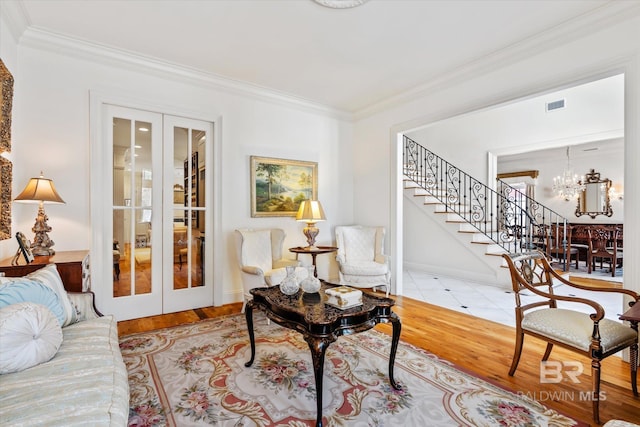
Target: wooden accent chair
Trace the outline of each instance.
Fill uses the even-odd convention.
[[[590,291],[623,293],[632,299],[630,306],[640,301],[640,295],[628,289],[589,287],[582,286],[568,281],[554,271],[543,253],[538,251],[519,254],[503,254],[510,270],[513,290],[515,292],[516,338],[514,354],[508,375],[513,376],[517,368],[522,350],[525,333],[548,342],[542,361],[547,361],[555,344],[591,358],[593,420],[599,424],[600,369],[601,360],[626,348],[630,348],[631,360],[631,382],[633,394],[637,397],[638,331],[621,323],[605,318],[605,312],[602,306],[596,302],[588,299],[554,294],[553,284],[562,284],[573,288]],[[593,313],[589,314],[572,309],[558,308],[558,302],[569,302],[585,305]],[[521,292],[532,293],[544,299],[522,305]]]
[[[571,227],[567,225],[566,227],[562,224],[552,224],[547,231],[547,236],[545,248],[546,255],[551,259],[555,258],[559,262],[563,264],[564,271],[568,271],[571,260],[575,258],[575,266],[577,270],[579,266],[579,250],[575,247],[571,248]]]
[[[179,269],[181,270],[183,262],[187,261],[188,253],[188,230],[187,226],[174,226],[173,232],[174,232],[173,238],[174,256],[174,263],[177,256],[179,265]]]
[[[113,240],[113,259],[114,277],[114,281],[119,281],[121,271],[120,268],[120,259],[121,255],[120,251],[119,242],[118,240]]]
[[[618,248],[618,244],[620,229],[614,226],[592,226],[587,229],[588,235],[588,241],[587,262],[589,275],[595,268],[597,259],[600,259],[600,269],[603,265],[603,260],[609,260],[611,271],[611,276],[615,278],[616,268],[619,259],[622,262],[623,256],[622,248]]]

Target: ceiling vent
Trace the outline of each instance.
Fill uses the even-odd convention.
[[[562,109],[566,108],[565,107],[565,99],[561,99],[561,100],[554,101],[546,103],[546,112]]]

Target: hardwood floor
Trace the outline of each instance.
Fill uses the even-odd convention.
[[[120,273],[117,277],[114,271],[113,290],[113,296],[115,297],[131,295],[131,273],[130,250],[129,244],[125,244],[118,265]],[[139,251],[145,256],[141,256],[142,262],[136,262],[134,279],[137,295],[143,294],[151,292],[151,271],[150,252],[152,248],[136,248],[135,251]],[[184,258],[180,264],[178,255],[174,255],[173,266],[173,279],[174,289],[183,289],[188,287],[188,262]],[[191,266],[191,286],[201,286],[203,271],[201,265],[201,261],[197,246],[195,244],[191,252],[192,259]]]
[[[557,384],[541,384],[540,379],[540,361],[546,344],[527,335],[518,369],[512,378],[508,375],[513,349],[515,329],[507,326],[404,297],[395,297],[396,303],[394,310],[402,320],[401,340],[422,348],[454,363],[462,368],[512,391],[526,395],[589,425],[597,425],[592,422],[592,402],[580,399],[591,391],[590,359],[559,348],[554,348],[550,360],[557,361],[580,361],[584,367],[584,373],[578,377],[580,383],[575,384],[567,379]],[[631,390],[629,364],[612,355],[602,362],[601,390],[605,399],[600,401],[600,416],[603,423],[611,419],[620,419],[640,424],[640,397],[634,397]],[[241,302],[220,307],[210,307],[171,314],[121,322],[118,326],[120,335],[124,335],[172,326],[208,318],[241,312]],[[383,323],[375,328],[391,334],[391,327]]]

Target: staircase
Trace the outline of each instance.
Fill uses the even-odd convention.
[[[558,214],[500,180],[497,183],[497,190],[493,190],[409,138],[405,136],[403,156],[404,172],[404,195],[427,214],[441,217],[443,226],[450,230],[452,237],[468,247],[495,271],[498,284],[510,283],[508,271],[501,255],[505,253],[518,253],[537,248],[550,248],[551,236],[567,235],[559,232],[566,229],[567,220]],[[567,242],[562,242],[565,248]]]
[[[462,245],[466,245],[471,252],[485,263],[493,270],[497,272],[499,283],[504,284],[509,283],[508,270],[501,271],[501,267],[506,267],[506,263],[501,256],[506,250],[492,240],[491,236],[497,233],[489,231],[485,232],[479,231],[475,226],[469,223],[456,213],[448,211],[446,204],[442,203],[439,198],[435,197],[422,188],[415,182],[405,176],[404,185],[404,194],[406,199],[414,204],[427,215],[435,216],[437,221],[451,234],[451,238],[458,240]]]

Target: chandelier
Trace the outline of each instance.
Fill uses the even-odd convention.
[[[362,5],[364,3],[369,0],[312,0],[323,6],[336,9],[343,9],[350,8]]]
[[[553,190],[555,194],[561,197],[566,201],[570,201],[571,199],[575,198],[585,189],[585,185],[581,183],[584,180],[572,171],[570,160],[570,147],[567,147],[566,151],[567,161],[567,165],[562,175],[554,178],[553,183]]]

